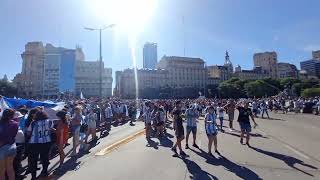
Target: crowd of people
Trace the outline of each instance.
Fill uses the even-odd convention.
[[[280,97],[273,97],[262,99],[242,99],[236,100],[228,99],[211,99],[201,98],[192,100],[188,99],[180,100],[127,100],[111,99],[100,101],[95,99],[67,101],[65,106],[55,114],[55,118],[49,117],[47,113],[43,107],[36,107],[28,110],[26,106],[19,107],[18,109],[4,109],[0,121],[0,180],[5,179],[5,177],[10,180],[22,178],[26,175],[30,173],[33,179],[37,179],[38,163],[39,159],[43,167],[39,176],[44,177],[48,176],[48,168],[53,149],[56,148],[60,158],[60,167],[64,166],[64,161],[66,157],[65,148],[68,144],[69,140],[72,136],[72,151],[71,156],[76,156],[80,153],[89,151],[90,143],[96,141],[111,130],[113,124],[122,124],[128,121],[132,124],[137,120],[144,121],[146,134],[146,138],[148,141],[153,137],[163,138],[166,134],[166,129],[170,121],[174,130],[176,138],[176,142],[172,148],[175,156],[187,156],[183,150],[181,141],[186,140],[185,149],[189,149],[189,137],[192,132],[193,137],[192,146],[198,149],[197,140],[197,122],[203,117],[205,128],[204,130],[208,138],[208,154],[214,157],[213,153],[220,154],[218,147],[218,132],[225,133],[224,118],[228,116],[229,126],[229,131],[234,131],[233,125],[235,117],[235,110],[238,110],[239,114],[237,118],[241,130],[240,139],[240,143],[250,146],[250,134],[252,126],[251,127],[250,119],[256,127],[255,119],[260,113],[262,118],[265,116],[270,119],[268,111],[282,111],[286,113],[291,109],[296,113],[300,112],[306,102],[311,102],[320,105],[320,98],[306,99],[299,98],[291,99]],[[28,165],[25,172],[22,176],[23,170],[21,162],[27,158]],[[100,132],[100,138],[97,134],[98,129]],[[212,145],[214,145],[214,149],[212,152]],[[186,127],[183,126],[185,120]]]

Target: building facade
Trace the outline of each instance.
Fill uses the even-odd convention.
[[[261,67],[256,67],[252,70],[242,70],[240,66],[238,64],[238,67],[236,67],[236,70],[234,74],[234,77],[236,77],[243,80],[248,80],[246,79],[250,80],[263,79],[269,77],[269,74],[264,71],[263,71]]]
[[[137,98],[159,98],[160,92],[160,88],[165,87],[166,87],[168,80],[168,71],[159,69],[136,69],[137,78],[137,82],[135,76],[135,69],[125,69],[125,70],[120,73],[120,72],[116,73],[118,74],[119,82],[117,80],[116,88],[119,88],[119,93],[121,98],[130,98],[128,99]]]
[[[318,60],[320,60],[320,50],[316,50],[318,51],[312,51],[312,55],[313,59]]]
[[[278,75],[278,78],[298,78],[298,72],[299,74],[297,67],[294,65],[289,63],[285,63],[281,62],[282,63],[278,63],[278,70],[277,68],[278,72],[277,71]]]
[[[75,68],[75,93],[78,97],[82,91],[82,93],[84,97],[98,97],[100,92],[100,77],[98,69],[99,69],[100,62],[98,61],[76,61]],[[102,71],[102,96],[107,97],[113,96],[112,95],[112,84],[113,80],[112,75],[112,69],[110,68],[104,68]],[[102,66],[104,67],[103,63]]]
[[[310,60],[300,62],[301,70],[305,70],[309,76],[315,76],[319,78],[320,78],[320,60],[312,59]]]
[[[23,61],[22,66],[22,72],[17,75],[14,82],[18,85],[18,95],[22,97],[41,97],[45,98],[54,97],[58,97],[62,93],[80,94],[81,89],[85,89],[88,96],[95,96],[97,95],[95,91],[96,86],[88,87],[92,85],[91,83],[96,81],[99,77],[97,69],[99,69],[99,63],[95,62],[90,62],[86,63],[84,54],[81,48],[78,46],[74,49],[68,49],[60,47],[55,47],[50,44],[43,45],[42,42],[30,42],[25,45],[25,50],[21,55]],[[112,96],[112,70],[106,67],[103,71],[103,96]],[[79,84],[79,76],[81,81],[84,79],[88,79],[92,80],[91,82]],[[80,72],[79,67],[81,69],[87,69]],[[80,90],[76,87],[80,85]],[[87,71],[94,72],[92,73],[87,73]],[[78,75],[82,73],[84,75]]]
[[[30,42],[25,45],[25,50],[21,55],[22,61],[22,70],[20,78],[21,82],[17,83],[21,86],[17,88],[21,89],[20,90],[19,92],[20,92],[19,96],[36,97],[41,97],[43,94],[44,64],[45,53],[45,49],[42,43],[43,42]]]
[[[254,62],[254,66],[257,67],[261,67],[263,71],[264,71],[269,74],[269,76],[273,78],[277,78],[278,75],[277,70],[277,64],[278,62],[277,57],[277,53],[275,52],[266,52],[262,53],[255,53],[253,57]]]
[[[159,69],[163,69],[168,70],[169,76],[168,75],[169,78],[168,83],[170,87],[175,88],[191,87],[203,89],[206,85],[207,80],[208,76],[207,70],[205,67],[205,63],[202,59],[198,58],[183,57],[173,56],[164,56],[159,62],[157,65],[158,70]]]
[[[156,43],[152,43],[146,42],[143,48],[143,68],[154,69],[156,68],[157,60],[157,45]]]
[[[221,80],[221,81],[225,81],[231,78],[231,75],[230,70],[228,66],[224,66],[215,65],[211,66],[207,66],[208,76],[208,77],[213,78],[217,78]]]

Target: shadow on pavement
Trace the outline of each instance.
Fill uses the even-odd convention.
[[[164,147],[171,148],[173,145],[173,141],[169,139],[167,135],[161,138],[159,138],[160,144],[160,145]]]
[[[305,163],[301,160],[297,159],[297,158],[286,155],[281,154],[268,151],[264,150],[254,147],[251,146],[250,148],[258,152],[269,156],[283,161],[284,162],[290,167],[303,173],[310,176],[315,176],[298,168],[293,165],[298,164],[299,164],[306,167],[310,168],[314,170],[317,170],[318,168],[311,165]]]
[[[250,136],[253,137],[258,137],[267,139],[269,138],[260,134],[256,133],[252,134],[254,133],[250,133]],[[232,136],[239,137],[240,139],[240,134],[232,133],[225,131],[224,134],[227,134]]]
[[[196,180],[218,180],[218,178],[211,174],[201,169],[201,167],[193,161],[190,160],[185,158],[182,158],[183,162],[185,163],[188,170],[188,171],[192,176],[188,177],[191,179]]]
[[[220,153],[220,158],[217,159],[209,156],[208,154],[201,149],[199,149],[201,152],[196,151],[192,149],[189,149],[198,155],[204,158],[205,158],[207,163],[212,165],[219,166],[219,165],[223,166],[229,171],[233,173],[237,176],[243,179],[257,180],[261,180],[263,178],[260,178],[258,174],[255,173],[255,172],[244,166],[239,165],[231,161],[222,155]]]
[[[147,147],[153,147],[154,149],[158,149],[158,144],[160,144],[156,142],[151,139],[147,139],[148,143],[146,146]]]
[[[55,178],[56,179],[60,178],[61,177],[69,171],[78,170],[80,167],[81,161],[77,161],[78,157],[74,156],[75,157],[72,157],[67,161],[63,164],[63,166],[59,168],[54,170],[52,174]]]

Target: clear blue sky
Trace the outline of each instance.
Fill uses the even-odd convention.
[[[277,51],[279,61],[294,63],[300,69],[299,61],[311,58],[311,50],[320,49],[320,15],[319,10],[320,0],[310,0],[306,1],[298,0],[187,0],[157,0],[155,10],[143,30],[138,36],[135,44],[138,68],[142,66],[142,45],[147,41],[158,43],[158,60],[164,55],[183,56],[184,32],[185,38],[186,56],[203,58],[209,65],[223,63],[225,50],[229,51],[231,60],[234,65],[238,64],[247,69],[252,68],[253,64],[252,56],[254,52],[271,51]],[[0,76],[7,74],[11,80],[17,72],[21,71],[21,59],[20,55],[24,49],[24,45],[29,41],[38,41],[68,48],[74,48],[77,44],[83,47],[87,60],[94,60],[98,58],[98,33],[84,31],[83,26],[96,26],[100,24],[109,24],[104,17],[98,17],[89,4],[92,0],[0,0],[0,55],[1,68]],[[110,30],[103,32],[103,55],[106,66],[112,67],[113,71],[132,67],[132,60],[126,33],[116,33]],[[183,26],[182,19],[183,15],[185,20]]]

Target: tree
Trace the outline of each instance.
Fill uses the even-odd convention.
[[[279,90],[279,89],[275,87],[275,86],[268,83],[263,80],[255,80],[257,81],[250,82],[246,84],[244,88],[247,94],[247,96],[251,97],[255,97],[272,96],[278,94]]]
[[[300,83],[302,82],[298,79],[292,78],[285,78],[280,80],[280,84],[282,89],[289,88],[290,88],[296,83]]]
[[[8,97],[12,97],[16,96],[18,91],[16,85],[15,87],[13,83],[6,80],[0,80],[0,95],[6,96]]]
[[[311,97],[320,96],[320,88],[309,88],[304,90],[303,90],[301,94],[303,97]]]
[[[247,96],[242,92],[244,92],[243,89],[235,84],[227,83],[228,82],[224,82],[220,84],[218,90],[219,88],[220,96],[223,98],[239,98]]]

